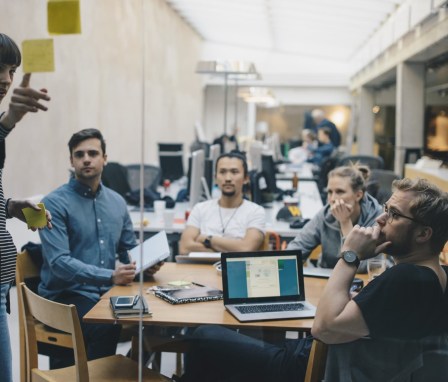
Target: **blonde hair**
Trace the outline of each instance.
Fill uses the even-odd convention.
[[[357,162],[346,166],[337,167],[329,172],[328,177],[329,178],[336,176],[348,178],[350,179],[350,184],[353,191],[355,192],[360,190],[364,192],[366,191],[366,185],[368,180],[370,176],[370,171],[369,167],[361,164]]]

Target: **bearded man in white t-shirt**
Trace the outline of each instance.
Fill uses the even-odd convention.
[[[180,254],[184,255],[193,252],[206,252],[253,251],[258,249],[264,240],[265,222],[265,213],[262,207],[243,198],[243,186],[249,182],[247,163],[243,155],[236,152],[223,154],[216,160],[216,183],[221,191],[221,198],[199,203],[195,205],[188,219],[187,224],[180,241]]]

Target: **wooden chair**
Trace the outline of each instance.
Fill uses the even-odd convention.
[[[27,283],[29,287],[33,284],[37,287],[37,283],[40,279],[40,266],[36,260],[35,262],[27,251],[23,251],[17,255],[16,284],[19,297],[22,283]],[[39,322],[35,322],[36,340],[42,344],[48,344],[60,347],[71,349],[73,348],[72,338],[69,334],[58,331],[52,330],[48,328]],[[27,371],[26,348],[25,335],[24,330],[20,330],[19,333],[20,355],[20,376],[21,382],[28,382]],[[24,316],[20,302],[18,303],[19,320],[19,327],[23,329],[25,325]],[[57,347],[53,349],[57,352]],[[44,353],[45,355],[49,355],[48,353]]]
[[[264,240],[260,248],[260,250],[266,251],[269,250],[280,250],[281,248],[281,240],[279,235],[275,232],[267,231],[265,234]]]
[[[74,381],[81,382],[120,381],[138,381],[138,364],[134,361],[121,355],[106,357],[91,361],[87,361],[83,337],[75,305],[65,305],[51,301],[39,296],[30,290],[23,282],[18,292],[25,323],[26,350],[27,360],[27,373],[33,382],[54,381]],[[35,320],[55,329],[71,334],[75,358],[75,366],[54,370],[46,371],[38,369],[37,348],[37,341],[35,325]],[[147,368],[142,368],[142,380],[167,382],[169,379]]]
[[[307,365],[307,368],[304,382],[319,382],[324,379],[328,345],[314,338]]]

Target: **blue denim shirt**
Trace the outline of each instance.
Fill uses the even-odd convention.
[[[41,282],[39,286],[39,294],[49,299],[55,299],[63,292],[74,292],[85,296],[95,301],[112,286],[111,278],[115,267],[116,253],[122,263],[129,263],[127,251],[136,245],[136,239],[125,201],[119,194],[101,184],[95,195],[90,188],[72,178],[68,183],[60,187],[45,197],[43,202],[52,215],[53,230],[43,230],[39,232],[43,248],[43,265],[41,271]]]

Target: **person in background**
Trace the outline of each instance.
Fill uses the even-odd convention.
[[[309,158],[308,156],[307,162],[312,163],[318,166],[322,164],[324,160],[332,155],[335,150],[335,147],[331,141],[331,133],[330,129],[326,127],[323,127],[318,129],[318,141],[319,143],[317,147],[308,146],[307,149],[309,153]]]
[[[377,224],[372,227],[361,227],[357,224],[347,237],[341,249],[341,256],[335,267],[319,302],[312,330],[313,336],[330,345],[327,367],[326,380],[353,381],[366,380],[366,375],[371,380],[415,380],[408,375],[424,365],[425,381],[446,381],[446,356],[448,349],[448,267],[440,265],[439,255],[448,239],[448,194],[424,179],[405,179],[393,181],[393,194],[384,205],[384,210],[376,219]],[[357,271],[360,261],[369,259],[383,252],[393,257],[396,264],[369,282],[354,298],[348,291]],[[445,357],[431,364],[431,356],[434,352]],[[371,339],[356,341],[367,336]],[[442,374],[438,366],[443,368]]]
[[[288,159],[292,162],[290,163],[299,164],[305,162],[311,154],[311,150],[317,149],[319,143],[316,136],[312,130],[308,129],[304,129],[302,132],[302,144],[300,147],[296,147],[289,150],[288,155]]]
[[[46,106],[39,101],[50,101],[46,89],[36,90],[29,86],[31,74],[25,74],[19,87],[14,89],[7,111],[0,114],[0,288],[0,381],[5,382],[12,382],[12,357],[10,339],[6,313],[10,311],[7,302],[11,285],[15,278],[16,256],[17,252],[11,237],[6,228],[6,218],[16,218],[25,221],[22,209],[26,207],[30,207],[37,211],[41,210],[36,204],[22,200],[4,199],[2,179],[6,154],[5,149],[5,139],[19,121],[29,112],[34,113],[47,110]],[[11,86],[15,72],[21,63],[21,54],[15,42],[5,34],[0,33],[0,103],[2,102]],[[51,215],[47,210],[47,226],[51,229]]]
[[[134,280],[136,267],[129,257],[128,250],[136,246],[136,238],[125,200],[116,192],[104,186],[101,182],[101,174],[107,162],[106,144],[100,131],[96,129],[85,129],[73,134],[69,142],[70,162],[74,170],[74,178],[45,197],[43,201],[53,212],[54,229],[50,231],[40,231],[40,237],[42,242],[43,262],[38,293],[45,298],[65,304],[75,304],[81,324],[88,359],[91,360],[115,354],[121,328],[120,325],[86,324],[82,322],[82,318],[113,285],[126,285]],[[50,358],[50,368],[58,368],[75,364],[72,355]],[[151,275],[161,268],[160,263],[147,271],[147,275]],[[116,265],[117,254],[120,263]]]
[[[193,252],[253,251],[259,248],[264,241],[265,219],[265,213],[262,207],[243,198],[243,186],[249,182],[246,160],[242,154],[231,152],[220,156],[216,162],[216,182],[221,192],[221,196],[218,200],[214,199],[199,203],[195,205],[187,221],[186,228],[182,234],[180,242],[180,254],[184,255]]]
[[[366,185],[370,172],[367,166],[353,165],[335,168],[328,174],[327,197],[328,203],[311,219],[288,246],[287,249],[299,249],[302,253],[303,260],[306,260],[315,247],[322,244],[322,253],[318,265],[325,268],[333,268],[338,261],[338,256],[345,237],[356,224],[366,227],[374,225],[376,217],[381,214],[382,209],[376,200],[366,192]],[[359,271],[366,272],[366,262],[362,262]]]
[[[311,113],[312,118],[316,126],[316,131],[320,131],[318,130],[325,127],[330,130],[330,139],[334,147],[337,148],[341,145],[341,138],[340,133],[334,123],[325,118],[325,113],[320,109],[314,109]]]

